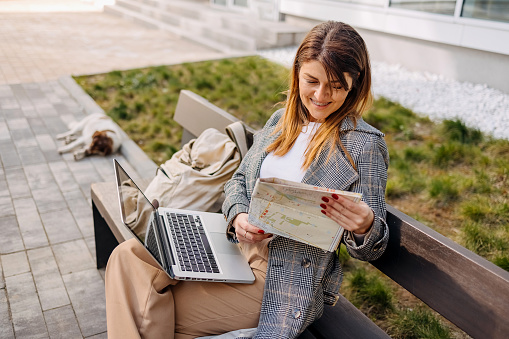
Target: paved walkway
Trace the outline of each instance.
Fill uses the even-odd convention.
[[[114,180],[110,157],[97,157],[75,162],[70,155],[59,155],[56,151],[58,144],[54,136],[64,131],[69,122],[82,119],[85,115],[83,107],[57,79],[63,75],[87,74],[162,64],[171,64],[227,56],[163,32],[153,30],[99,13],[94,6],[74,0],[66,1],[64,5],[78,11],[71,13],[39,13],[35,8],[52,8],[56,11],[62,8],[62,0],[24,0],[22,6],[11,1],[0,0],[0,265],[0,338],[106,338],[103,271],[95,268],[95,254],[90,196],[90,183]],[[117,155],[127,168],[131,167],[121,155]],[[19,13],[20,9],[27,8],[27,13]]]

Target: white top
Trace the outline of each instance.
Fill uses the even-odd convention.
[[[304,154],[309,143],[309,142],[321,123],[309,122],[302,130],[290,151],[283,156],[277,156],[272,153],[274,152],[269,153],[262,163],[260,171],[260,178],[264,178],[275,177],[296,182],[301,182],[306,172],[302,168],[304,161]]]
[[[309,125],[304,126],[293,146],[284,156],[277,156],[272,153],[274,152],[269,153],[262,163],[260,171],[260,178],[267,178],[274,177],[301,183],[305,173],[302,167],[304,160],[304,154],[311,138],[322,123],[309,122]],[[352,232],[356,243],[358,246],[364,243],[365,238],[368,233],[359,235]]]

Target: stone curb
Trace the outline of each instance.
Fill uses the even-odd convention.
[[[124,140],[121,146],[120,151],[126,159],[135,169],[142,178],[153,178],[155,175],[158,167],[135,142],[131,140],[127,134],[122,130]],[[100,113],[105,114],[102,108],[81,88],[71,76],[67,75],[59,78],[58,81],[69,93],[77,102],[85,112],[87,115],[95,113]]]

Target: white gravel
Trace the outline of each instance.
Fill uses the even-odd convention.
[[[413,72],[405,69],[399,65],[379,62],[372,62],[373,84],[372,88],[376,97],[383,96],[404,106],[419,114],[429,116],[431,120],[438,121],[445,119],[461,119],[467,126],[478,129],[497,138],[509,139],[509,95],[483,84],[476,84],[449,79],[439,75],[426,72]],[[258,54],[268,59],[286,66],[290,68],[296,51],[296,47],[283,48],[259,51]]]

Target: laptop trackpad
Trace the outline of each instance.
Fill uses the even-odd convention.
[[[212,243],[215,250],[218,254],[220,254],[241,255],[240,249],[239,249],[237,245],[230,242],[226,239],[226,235],[223,233],[209,233],[209,238]]]

